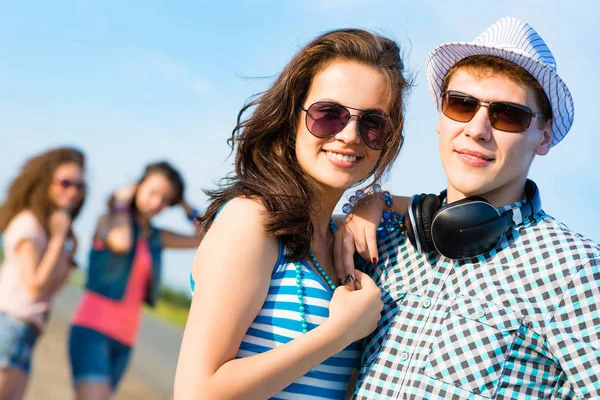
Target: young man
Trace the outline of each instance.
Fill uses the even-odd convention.
[[[383,290],[384,308],[378,330],[364,342],[364,352],[355,394],[356,399],[403,398],[493,398],[512,399],[535,398],[584,398],[600,396],[600,245],[569,230],[542,210],[540,196],[534,183],[526,178],[535,155],[545,155],[564,138],[573,123],[574,107],[568,88],[556,73],[553,55],[539,35],[526,22],[503,18],[470,43],[449,43],[437,47],[427,61],[427,78],[440,112],[438,127],[440,156],[448,179],[447,190],[440,195],[413,196],[398,230],[379,243],[379,262],[365,268]]]

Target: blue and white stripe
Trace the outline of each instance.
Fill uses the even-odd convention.
[[[294,263],[287,260],[283,246],[280,241],[280,254],[272,272],[269,290],[263,306],[246,333],[237,354],[237,358],[248,357],[263,353],[285,344],[302,335],[302,330],[298,298],[298,289],[296,281],[296,268]],[[344,399],[347,385],[360,357],[360,342],[352,344],[341,352],[325,361],[277,394],[271,399]],[[331,290],[320,276],[306,262],[302,260],[302,279],[306,321],[310,330],[320,325],[329,317],[329,303],[333,294]],[[192,289],[194,283],[191,279]]]

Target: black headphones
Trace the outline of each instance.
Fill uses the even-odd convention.
[[[521,224],[525,220],[541,211],[541,200],[536,184],[528,179],[525,186],[526,202],[519,208],[509,210],[501,214],[488,201],[480,197],[469,197],[441,207],[442,203],[446,197],[446,190],[439,195],[423,194],[413,196],[410,201],[404,217],[404,228],[409,239],[418,252],[423,253],[436,251],[448,258],[457,260],[471,258],[487,252],[493,249],[499,244],[502,237],[511,227]]]

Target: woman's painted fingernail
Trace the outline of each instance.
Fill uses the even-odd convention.
[[[352,275],[346,274],[345,277],[345,283],[346,285],[349,284],[354,281],[354,277]]]
[[[375,257],[372,258],[372,263],[375,264],[377,263],[377,258]]]

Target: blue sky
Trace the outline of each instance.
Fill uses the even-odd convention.
[[[530,175],[539,185],[545,210],[577,231],[600,241],[600,229],[593,202],[600,195],[597,156],[600,140],[597,130],[600,53],[598,49],[600,3],[589,1],[504,1],[484,2],[316,0],[293,1],[133,1],[59,0],[55,1],[0,2],[0,200],[4,197],[5,189],[26,157],[53,146],[69,144],[84,149],[88,157],[89,200],[75,226],[82,244],[78,257],[83,263],[96,218],[103,210],[105,199],[114,188],[136,180],[147,162],[166,158],[180,168],[188,184],[187,196],[193,204],[204,205],[203,188],[209,188],[232,167],[226,140],[234,126],[237,113],[248,97],[264,89],[301,46],[323,31],[345,27],[367,28],[397,40],[404,49],[407,68],[417,76],[408,106],[405,147],[386,184],[396,193],[436,192],[444,188],[445,178],[437,152],[436,111],[424,80],[424,66],[427,55],[436,46],[447,41],[470,41],[503,15],[526,19],[542,36],[556,57],[559,75],[568,83],[575,100],[575,123],[567,138],[547,155],[535,160]],[[194,251],[166,252],[166,283],[185,289]],[[161,226],[192,232],[180,210],[168,210],[156,220]]]

